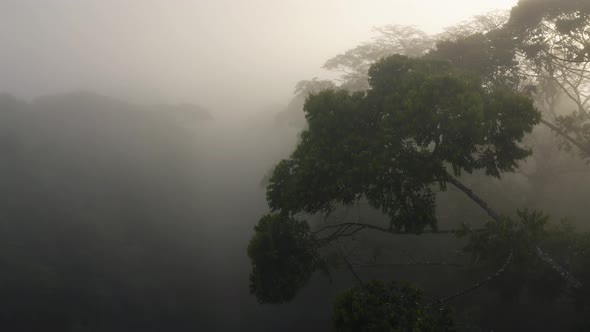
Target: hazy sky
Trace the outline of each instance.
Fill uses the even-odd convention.
[[[509,9],[517,0],[173,0],[0,0],[0,90],[28,98],[44,94],[84,89],[125,98],[150,102],[197,102],[213,108],[250,108],[254,105],[286,102],[298,80],[322,75],[321,66],[326,59],[371,38],[371,27],[389,24],[414,24],[433,34],[444,27],[494,9]]]

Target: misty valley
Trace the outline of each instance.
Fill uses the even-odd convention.
[[[234,0],[220,2],[67,4],[77,12],[23,0],[0,5],[6,27],[18,27],[20,12],[40,37],[38,44],[0,31],[0,331],[372,331],[411,332],[590,331],[590,225],[586,208],[590,197],[590,2],[585,0],[508,0],[499,10],[479,12],[449,25],[441,20],[437,29],[423,29],[418,17],[413,24],[373,24],[371,39],[359,43],[353,31],[362,25],[360,9],[370,5],[324,1],[308,4],[285,3],[289,15],[310,17],[290,27],[273,4],[264,11],[259,1],[252,8]],[[310,40],[316,16],[301,9],[339,9],[346,16],[345,6],[358,11],[359,26],[350,25],[350,36],[344,44],[334,37],[316,54],[321,60],[321,75],[302,80],[297,59],[312,58],[294,43],[293,50],[276,41],[276,50],[255,46],[264,39],[275,42],[273,27],[292,28]],[[224,33],[231,32],[212,43],[207,35],[185,35],[187,17],[195,27],[209,32],[211,27],[187,14],[232,9],[250,14],[237,15],[229,10]],[[293,70],[298,81],[289,83],[287,99],[278,95],[278,72]],[[280,51],[288,49],[292,56],[273,70],[251,60],[265,52],[272,67]],[[64,66],[54,66],[56,45],[75,45],[57,52],[72,61]],[[219,61],[207,66],[207,50],[219,48]],[[413,5],[394,2],[386,8],[409,12]],[[278,21],[249,37],[250,27]],[[459,11],[460,3],[449,1],[448,15]],[[337,25],[337,12],[318,16],[333,19]],[[232,66],[221,60],[231,55]]]

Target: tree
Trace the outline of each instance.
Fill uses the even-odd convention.
[[[476,16],[472,19],[447,28],[443,33],[436,35],[429,35],[415,26],[399,25],[388,25],[372,28],[376,35],[372,41],[364,43],[335,56],[326,61],[322,68],[341,74],[335,81],[313,79],[299,82],[296,87],[294,97],[285,110],[279,113],[277,121],[282,123],[287,122],[300,127],[304,126],[303,111],[303,104],[305,99],[310,92],[318,92],[317,87],[342,89],[350,91],[363,91],[369,89],[368,74],[369,67],[382,58],[396,54],[406,55],[410,57],[419,57],[431,51],[437,43],[453,42],[472,35],[483,35],[496,29],[507,21],[508,17],[507,12],[496,11]],[[490,44],[482,45],[475,41],[477,52],[485,51]]]
[[[445,60],[451,62],[455,67],[478,74],[484,82],[484,85],[490,87],[502,87],[511,89],[517,91],[523,91],[522,81],[518,69],[519,63],[515,54],[513,42],[508,34],[501,30],[492,30],[485,33],[478,32],[473,34],[461,36],[454,35],[451,39],[441,39],[432,50],[430,50],[427,56],[434,59]]]
[[[284,217],[277,215],[268,215],[263,217],[255,228],[255,234],[248,247],[248,255],[253,263],[253,269],[250,279],[250,289],[261,303],[279,303],[290,301],[301,287],[307,282],[320,263],[317,252],[317,242],[309,231],[309,226],[306,222]]]
[[[453,41],[473,35],[484,35],[490,32],[500,29],[509,19],[509,12],[501,10],[496,10],[481,15],[477,15],[466,21],[449,27],[444,28],[443,33],[439,34],[436,39],[439,41]]]
[[[448,331],[454,330],[453,323],[448,310],[436,310],[432,308],[421,306],[423,292],[407,284],[400,284],[393,282],[386,284],[380,281],[372,281],[345,291],[335,300],[333,317],[335,329],[339,331]]]
[[[486,87],[479,76],[452,67],[448,62],[429,59],[415,59],[395,54],[374,64],[369,71],[370,91],[351,93],[344,91],[326,90],[308,97],[305,107],[308,128],[301,133],[301,140],[290,158],[281,161],[275,168],[267,186],[267,199],[273,215],[262,217],[250,246],[262,239],[284,237],[281,230],[265,236],[266,223],[271,219],[284,228],[300,224],[292,218],[297,215],[329,214],[339,205],[349,206],[362,199],[388,216],[390,224],[383,226],[362,223],[334,225],[329,235],[321,236],[326,227],[313,234],[306,226],[300,226],[305,235],[292,235],[288,238],[307,239],[314,251],[338,239],[366,229],[372,229],[394,234],[409,233],[438,232],[434,186],[444,190],[449,182],[460,189],[481,206],[495,219],[500,219],[486,204],[455,178],[464,172],[484,171],[489,176],[497,177],[516,168],[518,162],[532,153],[518,144],[540,119],[540,115],[533,106],[532,100],[509,89],[500,87]],[[274,259],[278,262],[309,262],[312,255],[300,255],[301,249],[280,251]],[[295,290],[301,287],[300,280],[310,279],[306,273],[294,283],[288,273],[279,267],[273,269],[273,280],[288,280]],[[252,255],[254,289],[261,289],[270,285],[256,276],[259,272],[260,261]],[[401,317],[403,309],[392,309],[394,317]],[[354,296],[343,297],[352,301]],[[294,294],[288,292],[288,299]]]
[[[520,62],[520,75],[530,79],[532,84],[536,86],[536,95],[539,107],[544,111],[544,119],[542,123],[564,138],[565,147],[576,146],[586,159],[590,154],[590,118],[589,114],[590,100],[590,73],[588,65],[590,61],[590,6],[587,1],[571,0],[564,1],[548,0],[522,0],[512,9],[509,22],[502,28],[514,42],[514,51]],[[569,110],[565,113],[557,111],[565,105]]]
[[[383,44],[367,43],[331,59],[330,69],[343,71],[340,89],[357,92],[331,91],[320,92],[309,97],[304,108],[308,125],[294,153],[276,166],[267,188],[267,198],[272,211],[284,217],[309,217],[323,213],[327,217],[337,209],[362,201],[387,214],[388,224],[353,222],[330,223],[311,233],[318,253],[334,242],[356,236],[365,229],[394,235],[431,233],[447,234],[439,229],[435,197],[450,183],[479,206],[492,220],[476,230],[469,226],[451,233],[469,237],[465,250],[472,254],[474,265],[484,264],[491,274],[481,281],[441,300],[440,305],[487,284],[512,301],[522,294],[531,299],[532,306],[561,299],[573,300],[582,311],[589,294],[586,280],[590,269],[590,258],[586,253],[588,234],[575,232],[569,223],[552,224],[546,215],[536,211],[520,210],[513,216],[502,215],[457,178],[461,174],[475,172],[477,183],[483,184],[503,173],[518,170],[538,190],[544,189],[545,182],[565,170],[553,158],[547,159],[547,149],[538,132],[529,135],[534,125],[541,123],[562,137],[560,145],[568,148],[575,145],[583,157],[589,156],[590,128],[588,124],[589,87],[587,43],[590,12],[585,1],[528,0],[520,2],[508,16],[502,13],[490,13],[448,29],[441,35],[408,40],[430,40],[432,50],[411,54],[415,59],[394,57],[380,61],[376,60],[400,45],[395,39],[380,39]],[[448,108],[455,111],[477,109],[477,99],[494,102],[487,108],[505,117],[500,120],[483,116],[483,121],[472,112],[444,113]],[[527,140],[526,146],[535,146],[537,165],[535,177],[517,169],[517,163],[529,156],[531,151],[521,147],[523,138]],[[512,124],[496,127],[494,144],[484,132],[495,122]],[[339,253],[355,277],[354,263],[347,262],[346,253]],[[517,108],[518,100],[527,101],[527,107]],[[565,167],[579,169],[580,165],[569,163]],[[366,283],[356,276],[361,288]],[[548,147],[555,149],[555,141]]]
[[[319,80],[315,78],[311,80],[303,80],[297,83],[295,90],[295,95],[289,104],[277,117],[277,122],[282,123],[286,122],[301,128],[306,124],[303,115],[303,105],[308,95],[326,89],[341,89],[349,91],[363,91],[369,88],[368,77],[368,70],[371,65],[380,59],[395,54],[402,54],[414,57],[422,56],[433,46],[435,39],[424,32],[413,26],[393,25],[380,26],[373,29],[377,34],[373,41],[365,43],[328,59],[323,66],[324,69],[340,73],[339,78],[333,81],[329,80]]]
[[[433,38],[417,28],[413,26],[393,25],[388,25],[381,27],[375,27],[373,30],[378,33],[377,37],[371,42],[362,44],[343,53],[335,56],[327,60],[322,68],[326,69],[341,72],[342,76],[340,78],[342,88],[349,91],[363,91],[369,88],[368,81],[368,71],[370,66],[382,58],[396,54],[401,54],[413,57],[418,57],[424,55],[432,46],[434,42]]]
[[[520,147],[516,144],[538,121],[539,116],[529,99],[507,90],[498,89],[488,92],[477,77],[454,69],[443,61],[412,59],[402,56],[393,56],[380,61],[371,68],[370,75],[371,91],[351,94],[345,91],[324,91],[308,99],[305,110],[309,128],[301,133],[301,141],[290,158],[279,163],[270,180],[267,195],[271,209],[292,214],[303,212],[307,213],[330,212],[335,204],[350,204],[361,197],[366,197],[371,205],[390,216],[392,228],[398,231],[422,232],[427,226],[435,230],[433,194],[429,186],[435,182],[444,188],[451,175],[447,171],[447,166],[455,175],[481,169],[490,175],[499,176],[501,172],[514,170],[517,162],[530,154],[529,150]],[[423,214],[416,220],[417,212]]]
[[[492,23],[479,25],[473,24],[474,28],[457,29],[461,31],[474,31],[472,35],[449,34],[428,53],[429,57],[448,60],[455,66],[478,73],[488,85],[504,86],[531,95],[542,115],[541,124],[558,135],[558,139],[549,138],[548,131],[538,130],[526,139],[528,143],[535,146],[534,167],[532,171],[519,170],[537,190],[543,190],[546,182],[554,180],[559,174],[584,171],[584,165],[571,160],[565,155],[547,160],[547,156],[555,154],[557,148],[577,151],[581,157],[586,158],[590,155],[590,125],[588,115],[590,79],[588,75],[588,61],[580,55],[587,41],[590,12],[585,2],[571,1],[530,1],[520,1],[505,20],[489,18],[483,21]],[[478,31],[477,26],[485,27]]]
[[[588,15],[590,11],[590,5],[587,1],[579,0],[520,0],[518,4],[512,9],[509,24],[510,28],[517,30],[521,38],[519,42],[525,47],[528,57],[534,57],[540,55],[561,59],[572,62],[588,62],[590,58],[590,41],[587,34],[590,21]]]

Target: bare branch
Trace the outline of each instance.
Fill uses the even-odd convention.
[[[562,278],[565,279],[566,283],[571,287],[575,289],[578,289],[582,287],[581,282],[574,277],[573,277],[571,273],[554,261],[549,255],[542,251],[542,249],[536,246],[536,251],[538,256],[545,262],[550,265],[552,269],[559,273]]]
[[[395,263],[390,263],[360,264],[356,264],[357,267],[362,268],[379,268],[392,267],[415,266],[436,266],[461,267],[465,267],[464,264],[444,262],[433,262],[427,261],[425,262],[417,262]]]
[[[386,228],[370,224],[354,222],[350,222],[346,223],[341,223],[333,225],[327,225],[312,233],[315,235],[317,235],[328,230],[335,229],[331,234],[327,236],[319,239],[323,241],[329,242],[338,238],[346,236],[350,236],[355,234],[362,230],[366,229],[378,231],[389,234],[394,235],[409,235],[432,234],[453,234],[457,233],[457,230],[439,230],[433,231],[425,230],[420,233],[400,232],[396,232],[390,228]]]
[[[347,258],[342,249],[338,247],[339,248],[337,248],[341,257],[344,261],[347,267],[360,285],[364,284],[363,283],[362,279],[359,276],[354,269],[352,265]]]
[[[501,268],[491,275],[469,287],[449,296],[440,299],[434,302],[427,305],[427,306],[431,306],[444,303],[452,300],[456,298],[469,293],[477,289],[502,275],[511,262],[513,257],[513,253],[511,252],[504,263]]]

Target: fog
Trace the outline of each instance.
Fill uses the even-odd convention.
[[[479,265],[487,257],[472,259],[465,251],[467,240],[422,233],[391,241],[391,234],[359,235],[338,248],[373,256],[373,264],[385,249],[384,260],[411,263],[408,269],[357,267],[360,278],[344,257],[329,274],[315,273],[294,298],[280,304],[262,304],[251,289],[252,261],[246,251],[260,217],[270,213],[266,188],[274,166],[302,143],[301,131],[308,127],[303,117],[303,104],[309,94],[325,89],[296,90],[303,79],[347,90],[344,73],[324,68],[325,61],[365,43],[375,42],[380,33],[372,28],[387,25],[412,26],[432,37],[418,56],[441,56],[431,51],[444,29],[467,21],[477,15],[512,9],[519,0],[0,0],[0,329],[8,331],[333,331],[333,300],[361,279],[390,278],[407,280],[423,289],[429,304],[475,282],[483,275],[500,276],[499,281],[469,298],[460,298],[451,311],[457,317],[457,331],[574,330],[584,319],[569,297],[538,301],[502,287],[517,279],[518,285],[536,282],[536,287],[551,293],[551,281],[562,282],[552,273],[549,279],[523,277],[503,280],[495,265]],[[588,231],[586,204],[590,174],[583,148],[556,138],[556,131],[585,144],[590,135],[564,125],[557,131],[535,124],[519,144],[535,149],[531,156],[515,162],[516,170],[499,179],[488,176],[483,168],[464,172],[460,180],[512,217],[518,208],[542,209],[557,221],[565,218],[582,231]],[[459,229],[467,220],[479,231],[485,227],[488,216],[457,189],[435,189],[438,221],[442,229]],[[316,230],[330,220],[359,222],[361,214],[371,220],[371,225],[389,220],[385,214],[360,193],[349,206],[338,200],[332,215],[297,211]],[[559,246],[568,241],[583,248],[587,234],[546,240],[567,268],[579,268],[577,276],[586,284],[590,273],[568,259],[585,255],[582,248],[570,256]],[[550,110],[556,121],[582,107],[561,94],[549,108],[539,96],[534,103],[545,119]],[[442,269],[421,269],[419,261],[441,261]],[[487,35],[488,31],[476,31],[475,35]],[[533,264],[535,271],[548,271]]]
[[[374,0],[363,2],[354,0],[338,1],[297,1],[183,0],[171,2],[166,0],[117,0],[95,1],[57,0],[3,0],[0,4],[0,91],[9,92],[24,98],[83,89],[138,102],[189,102],[201,104],[220,112],[229,110],[238,113],[275,103],[283,104],[291,97],[296,81],[323,75],[321,67],[328,58],[369,39],[372,27],[388,24],[416,25],[428,32],[437,32],[443,27],[494,9],[506,9],[515,4],[514,0],[491,1],[426,1]]]

